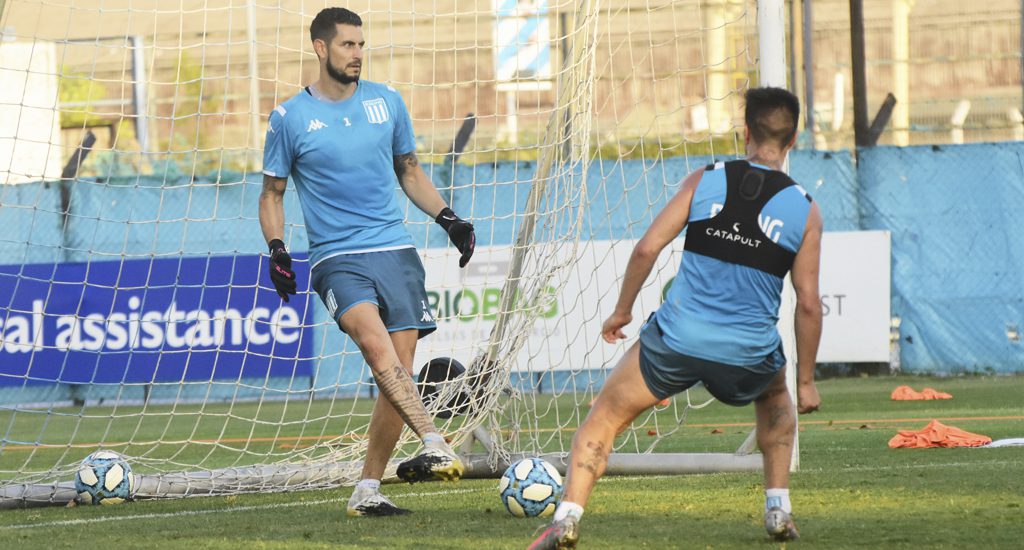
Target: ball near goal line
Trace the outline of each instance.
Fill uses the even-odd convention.
[[[552,515],[562,492],[562,477],[553,465],[541,458],[524,458],[511,465],[502,476],[499,483],[499,495],[507,511],[515,517],[544,517]]]

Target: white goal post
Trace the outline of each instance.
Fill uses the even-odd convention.
[[[360,472],[375,387],[358,351],[328,319],[318,297],[308,290],[307,238],[294,188],[286,193],[286,242],[296,254],[301,293],[282,304],[269,283],[256,209],[267,114],[318,75],[307,31],[315,11],[299,0],[76,1],[6,0],[0,8],[0,185],[0,379],[0,508],[62,504],[74,499],[73,474],[81,458],[100,448],[125,454],[136,477],[136,499],[324,488],[354,483]],[[493,477],[519,456],[543,456],[562,470],[574,432],[624,346],[603,344],[597,329],[615,301],[629,251],[687,173],[711,160],[742,156],[742,93],[753,84],[786,86],[785,10],[783,0],[495,0],[355,1],[345,4],[363,17],[367,46],[363,78],[390,84],[402,94],[413,120],[420,160],[454,210],[477,226],[478,250],[468,268],[461,270],[444,234],[413,206],[402,201],[407,224],[426,267],[429,305],[439,319],[439,330],[419,342],[414,369],[445,356],[464,364],[466,373],[449,381],[421,383],[440,430],[465,454],[469,477]],[[752,433],[711,451],[689,447],[681,429],[712,401],[699,387],[645,413],[618,439],[606,472],[611,475],[761,470]],[[664,254],[638,300],[631,334],[656,306],[679,265],[678,242]],[[795,376],[791,293],[784,297],[781,326],[793,391]],[[418,446],[406,432],[386,476]]]

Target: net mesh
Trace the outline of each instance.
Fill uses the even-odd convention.
[[[0,323],[0,479],[9,495],[26,495],[28,485],[68,482],[82,457],[99,447],[123,453],[146,482],[140,490],[147,496],[329,486],[357,479],[376,389],[356,347],[330,321],[317,295],[304,292],[282,305],[268,281],[256,206],[267,113],[318,77],[307,26],[321,6],[297,1],[9,1],[4,4],[0,66],[6,85],[0,96]],[[753,1],[478,0],[474,2],[392,0],[348,3],[363,19],[368,42],[363,78],[395,86],[409,105],[421,160],[449,205],[476,225],[478,249],[471,265],[462,271],[444,233],[400,194],[408,227],[426,267],[428,295],[440,329],[419,342],[415,370],[440,357],[455,358],[468,372],[425,389],[439,429],[467,451],[484,451],[492,467],[517,454],[563,453],[623,346],[606,345],[599,337],[599,325],[612,308],[632,246],[689,171],[713,159],[737,156],[741,97],[753,74]],[[693,409],[708,403],[705,393],[693,390],[639,418],[616,445],[619,452],[686,449],[682,443],[665,444]],[[660,258],[635,308],[631,334],[657,305],[680,260],[680,242]],[[291,186],[286,194],[286,241],[296,257],[301,290],[308,289],[307,239],[297,198]],[[408,456],[418,444],[406,434],[395,456]],[[52,489],[38,498],[60,500]]]

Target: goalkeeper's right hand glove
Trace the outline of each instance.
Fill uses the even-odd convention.
[[[268,243],[270,256],[269,266],[271,279],[278,294],[285,302],[289,301],[288,294],[295,295],[297,288],[295,273],[292,269],[292,260],[283,243],[280,239],[273,239]]]

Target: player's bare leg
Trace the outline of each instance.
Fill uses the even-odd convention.
[[[376,400],[368,429],[369,439],[366,459],[362,473],[363,479],[380,479],[393,452],[404,425],[404,421],[389,400],[380,393]],[[399,361],[404,368],[407,376],[411,377],[413,370],[412,364],[419,331],[413,329],[390,333],[390,338]]]
[[[381,392],[377,397],[368,428],[368,437],[367,454],[362,472],[362,477],[353,492],[347,506],[347,514],[351,516],[387,516],[407,514],[411,511],[397,506],[380,492],[380,482],[388,461],[401,434],[404,422],[387,397]],[[412,353],[406,351],[407,346],[402,346],[406,339],[399,336],[390,335],[389,338],[398,358],[398,362],[403,366],[407,375],[411,376]],[[413,349],[415,345],[415,331],[406,331],[412,333]]]
[[[650,392],[641,374],[639,366],[639,341],[629,348],[604,384],[587,417],[574,436],[568,469],[563,500],[585,506],[594,485],[604,472],[614,439],[641,413],[657,404],[659,399]]]
[[[763,456],[764,466],[764,479],[768,503],[766,505],[765,526],[770,535],[779,540],[792,540],[799,536],[792,518],[788,495],[789,475],[796,425],[795,409],[786,385],[785,368],[783,368],[764,392],[755,402],[757,439]],[[773,492],[779,493],[785,496],[774,497]]]
[[[365,360],[370,367],[381,394],[395,412],[424,442],[427,448],[424,452],[399,466],[398,476],[409,482],[431,479],[458,479],[464,471],[462,463],[437,432],[432,420],[426,410],[411,378],[411,357],[407,359],[408,366],[404,365],[393,340],[380,318],[377,306],[371,303],[361,303],[350,308],[341,318],[341,326],[359,347]],[[383,454],[385,446],[393,449],[396,439],[388,430],[393,429],[384,416],[383,435],[380,448],[374,447],[374,460],[378,460],[377,455]],[[379,399],[371,423],[371,430],[375,428],[373,420],[378,416],[381,405]],[[375,433],[371,431],[371,445]],[[404,342],[404,336],[399,336],[400,341]]]
[[[529,546],[529,550],[575,548],[579,535],[577,522],[597,480],[603,475],[615,437],[641,413],[658,403],[659,399],[650,392],[642,377],[639,366],[639,341],[631,346],[604,384],[589,414],[574,436],[568,464],[563,496],[555,515],[555,521]]]
[[[402,364],[389,334],[380,317],[377,306],[365,301],[352,307],[341,316],[341,326],[357,345],[371,370],[380,392],[394,408],[403,421],[420,437],[435,431],[434,425],[426,411],[410,375],[410,370]]]
[[[354,491],[348,505],[348,515],[353,516],[387,516],[408,514],[412,511],[397,506],[379,491],[380,482],[404,426],[404,421],[385,396],[378,394],[370,420],[368,430],[369,440],[361,480]],[[412,364],[418,333],[417,329],[391,333],[390,337],[400,361],[411,377],[412,371]]]

